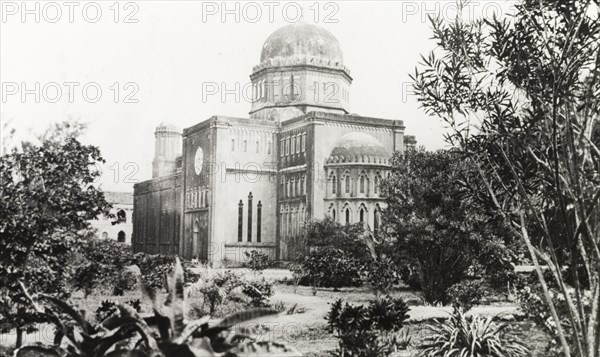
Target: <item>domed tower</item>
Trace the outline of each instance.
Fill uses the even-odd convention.
[[[350,86],[352,79],[347,68],[343,65],[343,55],[339,42],[328,30],[302,22],[284,26],[269,36],[263,46],[259,65],[253,68],[253,72],[250,77],[252,82],[252,105],[250,113],[251,118],[281,121],[301,115],[311,111],[331,112],[341,114],[349,113]]]
[[[180,129],[175,125],[163,122],[156,127],[155,134],[155,154],[153,162],[153,178],[171,175],[176,172],[176,164],[177,158],[181,156],[182,144],[182,138]]]

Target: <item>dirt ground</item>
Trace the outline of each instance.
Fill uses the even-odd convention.
[[[327,332],[325,316],[329,310],[331,303],[338,299],[354,304],[365,304],[376,296],[366,287],[341,289],[337,291],[330,289],[317,289],[316,293],[309,287],[289,285],[281,282],[291,279],[291,271],[283,269],[270,269],[262,273],[265,278],[273,282],[275,294],[270,299],[272,304],[284,305],[287,311],[295,305],[297,312],[292,314],[282,313],[274,317],[265,317],[252,323],[260,326],[263,333],[259,338],[289,343],[308,356],[327,356],[329,351],[335,350],[338,341]],[[408,328],[411,333],[413,344],[417,345],[427,335],[426,324],[435,318],[446,318],[451,311],[451,307],[427,306],[422,303],[418,293],[399,288],[392,291],[390,295],[403,298],[410,306]],[[528,322],[513,322],[516,335],[535,350],[534,356],[543,356],[543,347],[546,341],[545,336]],[[121,297],[114,297],[101,293],[95,294],[85,299],[80,293],[73,296],[72,301],[81,308],[93,313],[102,300],[125,302],[132,299],[143,299],[140,292],[132,291]],[[507,320],[512,320],[522,314],[513,303],[499,301],[485,306],[474,307],[469,313],[474,315],[493,316],[505,316]],[[43,325],[38,332],[25,336],[26,343],[37,342],[51,343],[55,331],[50,325]],[[14,345],[16,336],[14,332],[0,335],[0,345],[5,346]],[[202,276],[212,275],[224,269],[205,269],[198,269]],[[252,277],[253,273],[246,269],[237,269],[235,271]],[[142,312],[150,312],[150,305],[144,301]]]

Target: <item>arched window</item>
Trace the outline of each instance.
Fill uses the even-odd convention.
[[[306,179],[305,175],[302,175],[301,178],[302,195],[305,195],[306,193]]]
[[[380,209],[378,205],[377,205],[373,212],[374,212],[374,230],[376,233],[379,229],[380,225],[380,218],[381,220],[380,213]]]
[[[126,237],[126,235],[124,231],[120,231],[118,232],[117,241],[121,243],[125,243]]]
[[[231,150],[232,152],[235,151],[235,139],[231,139]]]
[[[335,174],[332,172],[331,176],[330,174],[331,186],[331,190],[332,194],[336,194],[337,190],[337,180]]]
[[[285,197],[285,178],[282,174],[281,179],[280,186],[280,190],[282,197]]]
[[[294,197],[296,193],[296,180],[293,176],[291,179],[291,193],[290,197]]]
[[[296,142],[295,137],[292,137],[291,139],[291,143],[290,154],[294,154],[296,150],[295,151],[296,146]]]
[[[306,150],[306,134],[305,132],[302,136],[302,152],[305,152]]]
[[[252,192],[249,192],[248,199],[248,209],[247,228],[247,241],[251,243],[252,231],[252,208],[253,196]]]
[[[360,180],[360,193],[363,194],[365,193],[365,176],[363,175],[361,175]]]
[[[375,194],[379,194],[380,187],[381,177],[379,172],[377,172],[374,179],[374,192]]]
[[[267,154],[271,154],[271,150],[272,142],[269,140],[267,143]]]
[[[259,153],[260,145],[259,141],[256,141],[256,153]]]
[[[359,219],[361,223],[364,223],[364,209],[361,208],[359,214]]]
[[[244,152],[247,152],[247,140],[244,140],[243,143],[243,148]]]
[[[349,173],[346,173],[345,178],[345,193],[350,193],[350,177]]]
[[[295,194],[299,196],[300,194],[301,196],[300,185],[300,177],[296,177],[295,184]]]
[[[107,232],[105,230],[102,234],[102,239],[109,239],[109,236]]]
[[[334,207],[331,212],[332,212],[331,215],[331,216],[334,222],[335,220],[336,222],[336,211]]]
[[[261,243],[261,228],[262,210],[262,204],[260,200],[257,205],[257,242]]]
[[[240,200],[238,204],[238,242],[242,242],[243,228],[243,202],[240,198]]]
[[[192,238],[192,255],[196,257],[199,253],[199,232],[200,232],[198,219],[194,223],[193,227]]]
[[[126,223],[127,221],[126,213],[123,209],[119,209],[121,210],[118,210],[116,215],[117,217],[117,223]]]
[[[296,153],[299,153],[301,148],[301,137],[299,134],[296,138]]]
[[[350,223],[350,209],[348,208],[346,208],[345,213],[345,223],[348,224]]]

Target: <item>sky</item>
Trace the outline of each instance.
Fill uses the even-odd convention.
[[[409,73],[413,73],[421,54],[426,54],[435,48],[427,16],[436,14],[451,20],[456,14],[455,1],[284,1],[156,1],[0,1],[0,124],[16,130],[15,142],[41,132],[52,123],[70,118],[87,123],[88,129],[81,141],[99,147],[106,161],[99,182],[104,190],[132,192],[134,184],[151,178],[154,149],[154,128],[164,120],[185,129],[214,115],[247,117],[251,105],[240,90],[248,83],[253,66],[258,65],[263,44],[269,35],[282,26],[300,21],[315,24],[331,31],[341,44],[345,63],[354,79],[351,89],[351,112],[365,116],[404,120],[406,135],[415,135],[419,144],[430,150],[447,147],[442,137],[446,128],[438,118],[427,116],[411,93]],[[511,12],[513,1],[471,1],[462,17],[473,18]],[[218,87],[218,94],[209,94],[207,89]],[[220,95],[228,91],[236,92],[240,95]]]

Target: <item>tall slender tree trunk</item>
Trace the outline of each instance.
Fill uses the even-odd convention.
[[[16,348],[20,348],[22,346],[23,342],[23,334],[24,332],[22,328],[21,327],[17,327],[16,330]]]

